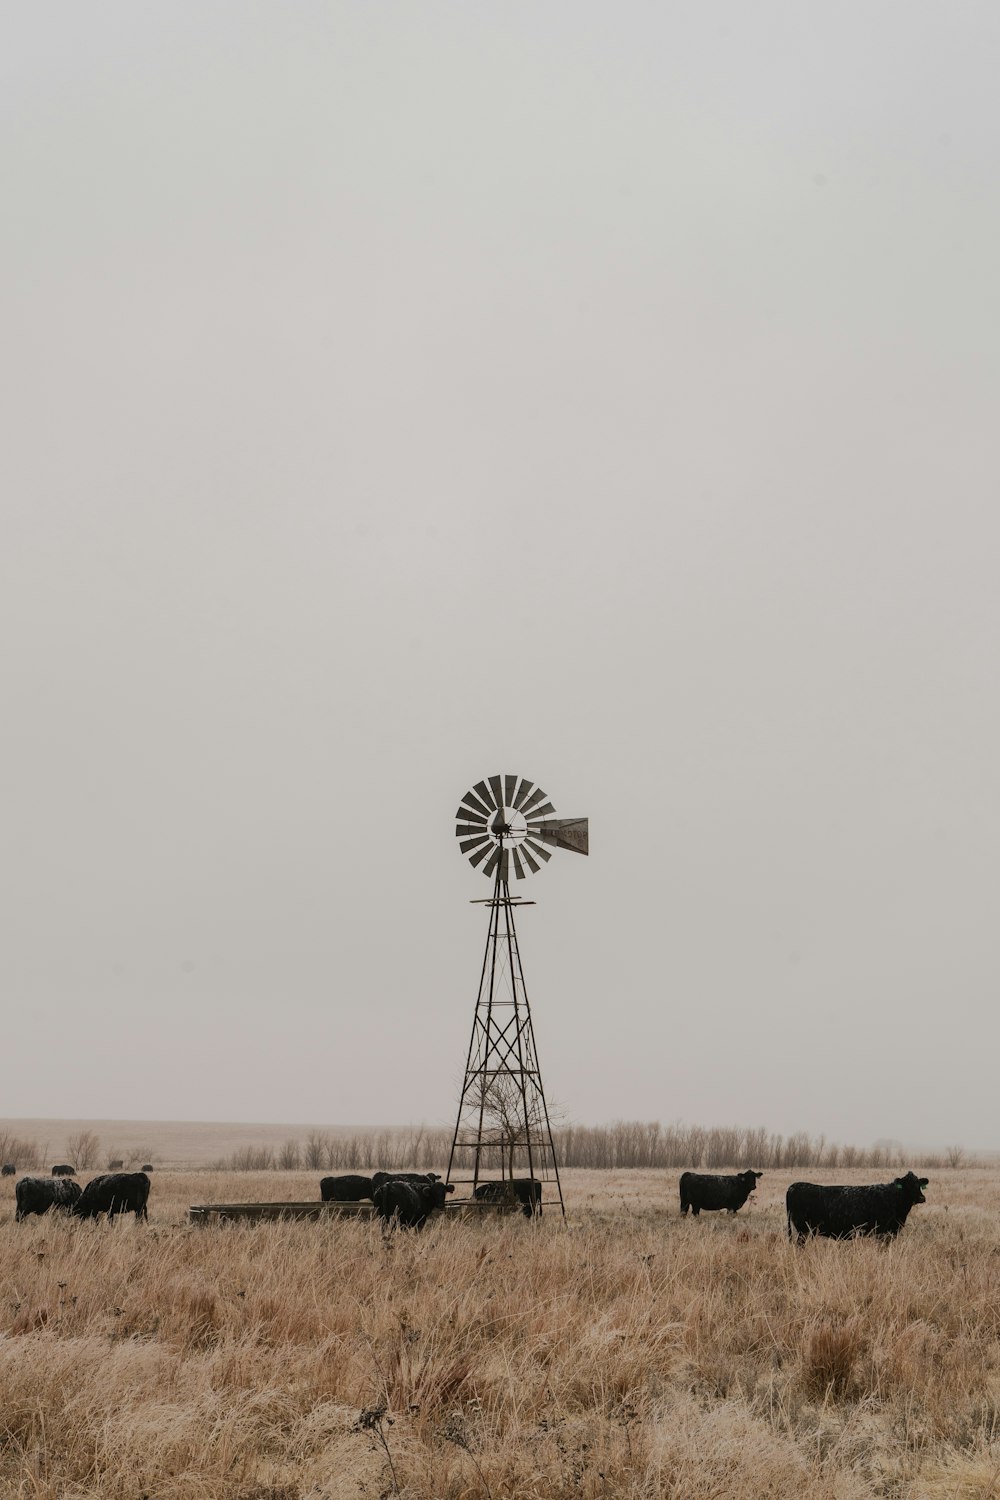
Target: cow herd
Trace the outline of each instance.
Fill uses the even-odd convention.
[[[321,1200],[328,1202],[360,1202],[370,1198],[380,1219],[387,1223],[394,1222],[401,1227],[422,1228],[431,1213],[444,1207],[447,1194],[454,1192],[454,1185],[444,1183],[437,1173],[377,1172],[369,1176],[358,1175],[328,1176],[320,1181]]]
[[[912,1206],[926,1201],[922,1190],[929,1182],[910,1171],[886,1184],[853,1186],[823,1185],[805,1182],[792,1183],[786,1191],[786,1212],[789,1237],[801,1245],[809,1235],[846,1240],[858,1236],[872,1236],[884,1239],[894,1238],[904,1226]],[[685,1172],[680,1178],[680,1209],[683,1216],[690,1210],[695,1217],[703,1210],[725,1210],[734,1214],[745,1204],[763,1173],[747,1171],[733,1175],[714,1175]]]
[[[369,1176],[354,1174],[324,1177],[320,1183],[321,1200],[329,1202],[358,1202],[371,1199],[380,1218],[386,1221],[394,1220],[402,1225],[420,1227],[433,1209],[444,1207],[446,1194],[454,1193],[454,1184],[444,1184],[437,1173],[407,1173],[378,1171]],[[518,1205],[525,1216],[541,1215],[542,1209],[542,1185],[538,1179],[529,1178],[484,1181],[475,1187],[475,1199],[485,1203]]]
[[[842,1186],[795,1182],[786,1191],[786,1212],[789,1237],[801,1245],[808,1235],[844,1240],[862,1235],[893,1239],[904,1226],[912,1206],[926,1201],[923,1190],[929,1182],[910,1171],[886,1184]],[[15,1186],[17,1221],[57,1208],[84,1219],[132,1212],[139,1219],[146,1219],[150,1182],[147,1172],[109,1172],[95,1177],[82,1188],[75,1180],[73,1168],[53,1167],[51,1177],[22,1177]],[[443,1182],[437,1173],[376,1172],[369,1176],[357,1174],[324,1177],[319,1184],[322,1202],[371,1202],[383,1223],[421,1229],[432,1213],[443,1208],[455,1185]],[[704,1210],[737,1213],[755,1190],[762,1173],[750,1170],[724,1176],[685,1171],[680,1178],[680,1213],[697,1217]],[[483,1203],[517,1205],[528,1218],[542,1213],[542,1184],[535,1178],[484,1181],[475,1187],[475,1198]],[[3,1165],[3,1175],[11,1175],[14,1169]]]
[[[121,1213],[133,1212],[137,1219],[146,1219],[150,1180],[145,1172],[128,1173],[118,1172],[97,1175],[82,1188],[70,1175],[62,1174],[45,1177],[23,1177],[17,1182],[15,1190],[16,1211],[15,1218],[19,1221],[32,1215],[42,1215],[52,1208],[62,1208],[73,1216],[86,1219],[105,1214],[110,1219]]]

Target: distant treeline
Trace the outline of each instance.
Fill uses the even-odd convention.
[[[620,1121],[598,1126],[565,1125],[552,1130],[560,1167],[603,1170],[715,1168],[896,1168],[912,1159],[894,1142],[865,1147],[838,1144],[800,1132],[785,1136],[757,1127],[711,1127],[653,1122]],[[303,1139],[288,1139],[281,1147],[247,1146],[212,1164],[218,1170],[305,1170],[352,1171],[363,1169],[440,1168],[448,1159],[453,1132],[447,1128],[410,1127],[343,1135],[311,1130]],[[920,1164],[933,1167],[960,1167],[967,1158],[963,1148],[954,1145],[939,1153],[920,1152]],[[483,1166],[493,1167],[495,1152],[485,1152]]]
[[[64,1161],[81,1170],[90,1170],[116,1162],[120,1166],[132,1167],[143,1161],[156,1163],[160,1159],[154,1148],[120,1150],[114,1143],[103,1143],[93,1131],[85,1129],[68,1136],[59,1144],[20,1137],[7,1130],[0,1130],[0,1164],[11,1164],[19,1171],[36,1171],[45,1170],[54,1163]]]

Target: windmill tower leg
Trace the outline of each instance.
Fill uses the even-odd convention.
[[[566,1215],[555,1147],[538,1061],[507,876],[507,859],[497,860],[488,933],[471,1036],[446,1178],[470,1185],[473,1197],[486,1169],[499,1166],[501,1177],[512,1178],[520,1173],[554,1183],[562,1215]],[[472,1178],[453,1178],[452,1172],[469,1164],[471,1158]]]

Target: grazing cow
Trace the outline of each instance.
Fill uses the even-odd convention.
[[[863,1235],[886,1239],[895,1237],[904,1225],[912,1206],[926,1201],[922,1190],[929,1182],[909,1171],[906,1175],[886,1184],[858,1186],[828,1186],[802,1182],[792,1183],[785,1194],[789,1236],[801,1244],[809,1233],[838,1240]]]
[[[117,1171],[123,1169],[124,1163],[122,1159],[113,1159],[108,1161],[108,1171]]]
[[[16,1217],[17,1222],[32,1214],[42,1215],[52,1207],[72,1209],[81,1196],[80,1184],[70,1180],[54,1180],[50,1177],[24,1177],[16,1184]]]
[[[388,1182],[404,1182],[412,1185],[435,1184],[441,1181],[439,1174],[433,1172],[425,1173],[399,1172],[379,1172],[372,1174],[372,1194]],[[454,1192],[454,1184],[448,1184],[445,1188],[445,1192],[450,1193]]]
[[[533,1214],[542,1215],[542,1184],[537,1178],[516,1178],[480,1182],[475,1189],[475,1198],[482,1201],[493,1202],[515,1201],[521,1204],[524,1215],[530,1218]]]
[[[145,1173],[153,1172],[154,1168],[152,1163],[147,1163],[141,1167],[141,1171]]]
[[[95,1218],[105,1212],[109,1219],[120,1213],[134,1212],[137,1219],[148,1219],[147,1204],[151,1184],[144,1172],[103,1174],[94,1178],[87,1184],[72,1211],[79,1218]]]
[[[5,1176],[12,1176],[16,1174],[16,1164],[6,1163],[0,1169],[0,1175]]]
[[[422,1228],[431,1213],[444,1207],[446,1199],[446,1188],[443,1182],[411,1182],[398,1179],[390,1179],[374,1189],[373,1199],[377,1213],[383,1221],[405,1227]]]
[[[687,1171],[680,1177],[680,1213],[685,1216],[690,1208],[695,1217],[702,1211],[727,1211],[733,1215],[740,1210],[756,1188],[757,1181],[764,1173],[748,1170],[738,1174],[726,1175],[701,1174]]]
[[[51,1175],[64,1177],[76,1175],[76,1170],[74,1166],[66,1164],[53,1165],[51,1171]]]
[[[326,1176],[320,1180],[321,1199],[325,1202],[357,1202],[372,1198],[373,1190],[372,1177],[348,1174],[337,1176]]]

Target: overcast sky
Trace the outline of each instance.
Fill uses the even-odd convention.
[[[433,3],[129,4],[9,6],[0,66],[3,514],[0,580],[3,800],[0,875],[3,1114],[376,1123],[453,1120],[485,939],[487,882],[459,856],[452,817],[462,793],[484,775],[514,771],[541,783],[560,814],[591,817],[591,857],[560,852],[532,883],[519,932],[543,1075],[564,1116],[751,1123],[842,1139],[996,1146],[1000,710],[997,464],[1000,12],[991,3]]]

